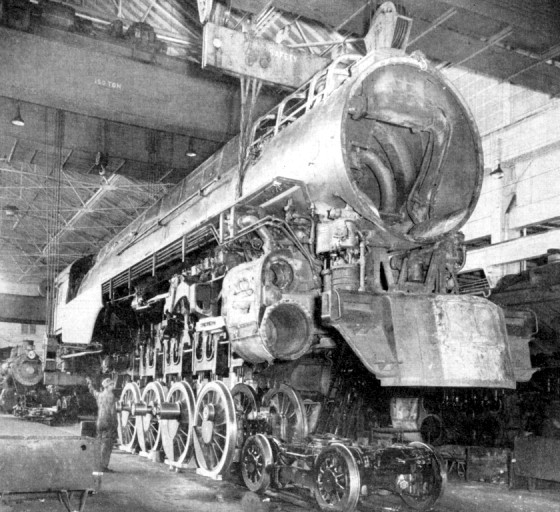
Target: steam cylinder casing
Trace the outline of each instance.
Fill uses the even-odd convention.
[[[312,273],[307,262],[291,257],[285,251],[278,251],[249,262],[240,264],[232,269],[225,275],[222,288],[223,306],[223,313],[234,353],[251,363],[271,362],[275,360],[289,361],[298,359],[307,353],[312,343],[313,331],[313,323],[310,310],[314,300],[314,293],[300,293],[298,288],[312,283]],[[291,282],[282,284],[272,279],[274,266],[279,260],[293,268]]]

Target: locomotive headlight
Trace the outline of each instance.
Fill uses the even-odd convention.
[[[27,358],[30,359],[34,359],[36,356],[36,352],[33,350],[29,350],[27,353]]]

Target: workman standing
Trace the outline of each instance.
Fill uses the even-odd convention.
[[[101,471],[110,471],[108,467],[113,445],[117,435],[117,423],[116,400],[113,392],[115,387],[114,381],[109,378],[104,379],[102,383],[102,391],[96,391],[89,376],[86,380],[90,391],[96,399],[98,411],[96,426],[97,430],[97,437],[101,442]]]

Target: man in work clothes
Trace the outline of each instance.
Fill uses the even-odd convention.
[[[115,387],[114,381],[108,378],[104,379],[102,383],[102,391],[96,391],[92,384],[91,379],[87,378],[88,388],[95,398],[97,403],[98,411],[96,426],[97,430],[97,437],[101,442],[101,471],[109,471],[108,467],[114,441],[116,439],[118,422],[117,417],[115,397],[113,391]]]

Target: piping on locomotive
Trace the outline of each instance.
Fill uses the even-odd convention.
[[[399,50],[381,49],[364,56],[345,54],[253,124],[247,160],[240,166],[237,138],[232,140],[126,228],[101,251],[85,277],[69,268],[58,277],[55,325],[60,344],[101,348],[124,386],[121,402],[121,444],[131,447],[138,441],[145,452],[162,442],[167,458],[181,465],[193,451],[203,472],[214,477],[224,472],[233,460],[241,460],[245,481],[254,491],[275,483],[305,483],[310,468],[321,507],[351,511],[361,496],[386,485],[418,509],[429,506],[441,493],[444,483],[431,450],[423,445],[396,445],[380,450],[365,442],[357,427],[346,440],[333,412],[342,391],[367,375],[383,387],[454,387],[515,388],[516,379],[501,308],[480,297],[457,295],[456,273],[465,257],[460,229],[471,215],[479,196],[483,174],[482,147],[472,115],[452,85],[420,55],[407,55]],[[335,463],[345,466],[350,484],[340,495],[330,493],[329,472]],[[257,471],[255,452],[276,468],[273,474]],[[381,389],[364,384],[362,405]],[[294,419],[278,412],[288,402]],[[218,416],[225,419],[225,432],[218,431]],[[233,407],[232,394],[243,399]],[[422,478],[431,479],[426,493]],[[176,425],[189,425],[183,435]],[[156,424],[156,438],[149,433]]]

